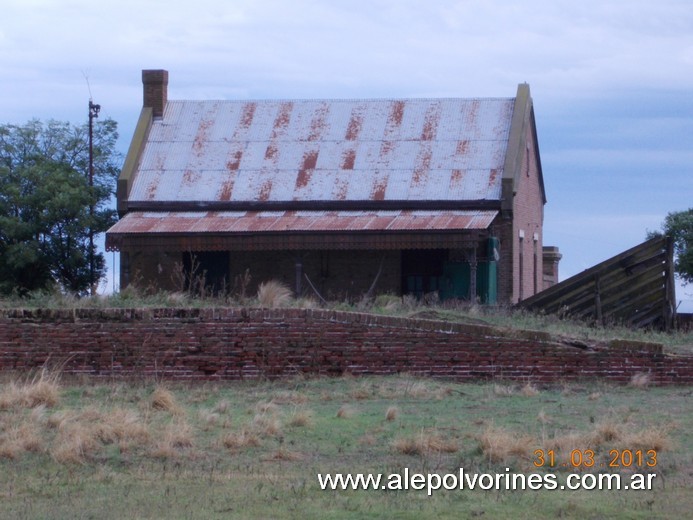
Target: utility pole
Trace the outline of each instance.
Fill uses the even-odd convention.
[[[89,214],[90,218],[89,231],[89,257],[90,279],[90,292],[91,296],[96,296],[96,290],[94,260],[94,240],[93,227],[94,207],[93,184],[94,173],[93,154],[93,120],[97,118],[101,107],[90,99],[89,102],[89,178],[90,200]]]

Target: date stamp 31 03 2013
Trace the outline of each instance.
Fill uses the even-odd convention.
[[[606,457],[598,457],[594,450],[588,449],[574,449],[565,455],[558,456],[553,449],[538,449],[533,452],[534,457],[533,462],[534,466],[538,468],[606,468],[614,469],[625,468],[643,469],[657,467],[657,451],[653,449],[646,450],[638,449],[610,449]]]

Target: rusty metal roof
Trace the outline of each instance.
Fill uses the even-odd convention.
[[[435,232],[455,230],[482,230],[487,228],[499,212],[495,211],[439,211],[404,210],[400,211],[298,211],[226,212],[130,212],[112,227],[107,234],[107,250],[117,250],[121,238],[125,236],[141,235],[188,234],[226,234],[230,235],[290,232],[343,232],[426,231]]]
[[[514,98],[483,99],[332,100],[196,101],[168,101],[163,117],[154,120],[142,154],[128,199],[132,201],[269,201],[500,200],[501,182]],[[139,215],[136,221],[154,223]]]

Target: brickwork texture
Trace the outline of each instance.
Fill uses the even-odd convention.
[[[543,332],[506,330],[483,326],[325,310],[299,309],[243,309],[239,308],[167,309],[122,309],[0,310],[0,371],[24,371],[45,366],[60,366],[67,373],[104,377],[153,377],[180,380],[231,380],[284,377],[299,374],[326,375],[385,375],[401,373],[463,381],[497,379],[542,383],[602,379],[626,384],[634,374],[647,373],[653,385],[693,384],[693,356],[664,355],[661,345],[622,341],[586,346],[562,342]]]

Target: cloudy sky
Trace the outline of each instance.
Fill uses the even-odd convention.
[[[693,6],[689,0],[398,0],[18,0],[3,0],[0,30],[0,123],[24,123],[33,118],[66,120],[76,124],[86,121],[89,96],[102,106],[101,117],[111,117],[119,123],[121,151],[125,152],[142,105],[141,69],[162,67],[170,72],[169,99],[468,97],[514,97],[519,82],[529,83],[535,106],[540,150],[548,199],[545,214],[545,245],[558,245],[562,251],[561,278],[569,276],[643,241],[647,230],[658,229],[667,212],[693,207]],[[677,285],[680,310],[693,311],[693,287]]]

